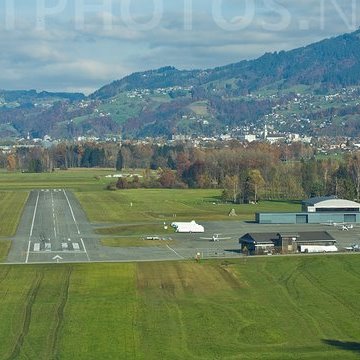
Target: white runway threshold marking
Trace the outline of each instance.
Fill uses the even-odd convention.
[[[37,198],[34,210],[31,227],[29,236],[29,240],[27,252],[26,256],[25,263],[28,263],[30,250],[31,246],[31,238],[33,234],[34,225],[35,221],[39,199],[39,196],[40,194],[38,190],[37,197]]]
[[[78,234],[80,235],[80,232],[79,227],[74,214],[71,204],[65,190],[63,190],[63,192],[65,196],[69,207],[71,212],[72,217],[76,226]],[[86,249],[83,239],[82,238],[80,239],[85,253],[87,257],[88,261],[90,261],[90,258]]]

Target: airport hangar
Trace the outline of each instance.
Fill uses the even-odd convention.
[[[349,223],[360,223],[360,204],[356,202],[337,198],[338,197],[332,196],[330,197],[318,197],[303,201],[302,206],[302,212],[296,213],[256,213],[255,218],[256,223],[263,224],[316,224]]]
[[[311,232],[287,233],[248,233],[239,239],[239,243],[241,244],[241,252],[246,252],[250,255],[281,254],[308,253],[338,252],[338,249],[336,245],[337,241],[326,231],[313,231]]]

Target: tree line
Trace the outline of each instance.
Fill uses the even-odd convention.
[[[109,187],[115,189],[123,189],[131,187],[188,188],[217,188],[223,190],[222,196],[223,200],[241,203],[254,202],[264,199],[298,199],[314,196],[336,195],[343,198],[360,200],[360,152],[345,153],[342,157],[330,157],[322,158],[317,155],[315,148],[301,143],[271,145],[267,143],[243,144],[235,141],[227,144],[220,143],[207,147],[198,147],[188,144],[163,145],[140,143],[74,143],[62,142],[47,148],[39,146],[15,148],[11,153],[0,152],[0,167],[12,171],[35,172],[50,172],[56,169],[81,168],[111,168],[118,171],[130,169],[142,169],[143,178],[120,179]]]

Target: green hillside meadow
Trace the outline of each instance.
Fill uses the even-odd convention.
[[[211,359],[358,359],[360,354],[360,310],[359,295],[360,265],[359,256],[327,256],[276,258],[247,258],[230,262],[180,262],[125,264],[105,264],[0,266],[0,319],[0,359]]]

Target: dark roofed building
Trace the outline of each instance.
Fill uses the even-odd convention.
[[[337,251],[336,245],[336,241],[327,231],[315,231],[311,232],[287,233],[249,233],[240,238],[239,242],[241,245],[241,249],[243,252],[247,252],[252,255],[261,255],[271,253],[279,253],[286,254],[302,252],[333,252]]]
[[[246,252],[253,255],[258,255],[268,253],[272,253],[275,245],[274,242],[277,237],[277,233],[248,233],[239,239],[239,243],[241,244],[241,251],[245,253]]]

